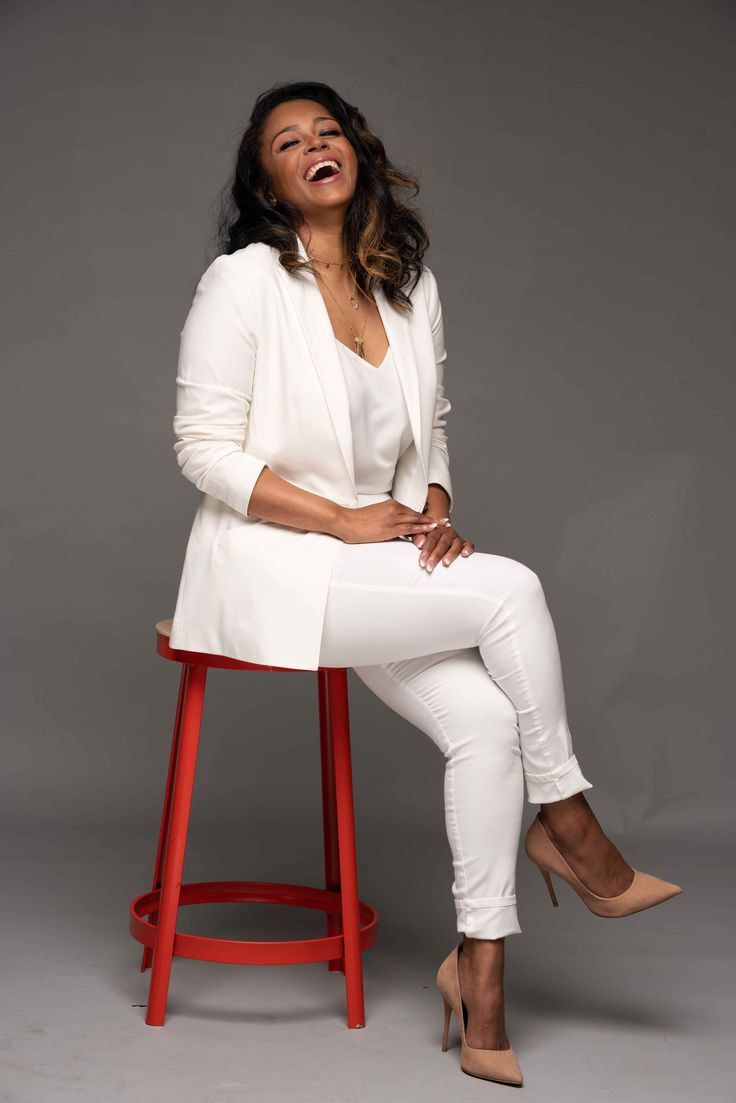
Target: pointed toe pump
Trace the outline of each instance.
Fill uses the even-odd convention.
[[[467,1010],[461,997],[458,964],[460,946],[456,945],[440,966],[436,980],[437,986],[443,998],[444,1008],[444,1026],[442,1044],[443,1052],[447,1051],[449,1026],[452,1011],[454,1011],[459,1024],[462,1050],[461,1055],[461,1069],[470,1075],[485,1079],[518,1086],[522,1086],[523,1080],[521,1070],[513,1048],[494,1050],[467,1046],[465,1031],[467,1023]]]
[[[569,884],[592,913],[602,917],[622,917],[654,906],[682,892],[682,887],[635,869],[632,883],[624,892],[612,897],[601,897],[591,892],[579,879],[548,835],[538,812],[525,837],[525,853],[539,869],[546,883],[554,907],[559,906],[549,874],[553,873]]]

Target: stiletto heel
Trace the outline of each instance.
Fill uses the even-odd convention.
[[[546,883],[553,906],[557,907],[558,903],[552,882],[549,872],[545,869],[539,868]]]
[[[447,1003],[443,995],[444,1011],[444,1028],[442,1042],[442,1051],[445,1052],[448,1050],[448,1038],[450,1021],[452,1010],[451,1005]]]
[[[461,1068],[465,1073],[484,1079],[521,1087],[523,1080],[522,1075],[516,1054],[511,1046],[507,1049],[486,1049],[467,1046],[465,1030],[465,1023],[467,1012],[461,996],[459,977],[458,960],[460,946],[456,945],[443,962],[438,971],[436,981],[444,1002],[444,1030],[442,1047],[443,1053],[448,1047],[448,1033],[451,1013],[453,1010],[459,1024],[461,1041]]]
[[[634,877],[631,884],[624,892],[612,897],[601,897],[591,892],[579,879],[548,835],[538,812],[528,829],[525,839],[525,851],[530,860],[538,867],[545,880],[554,906],[558,904],[550,876],[551,872],[568,883],[592,913],[602,917],[623,917],[656,905],[682,892],[680,886],[634,869]]]

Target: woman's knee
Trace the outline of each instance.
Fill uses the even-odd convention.
[[[489,593],[501,598],[522,598],[526,597],[533,598],[544,594],[541,580],[535,571],[521,561],[508,557],[496,555],[489,553],[477,552],[466,561],[469,565],[475,559],[475,579],[484,593]]]

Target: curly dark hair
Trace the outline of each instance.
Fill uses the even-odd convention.
[[[271,182],[260,161],[260,147],[265,119],[276,105],[292,99],[308,99],[319,103],[341,126],[357,157],[359,172],[355,193],[343,224],[343,247],[347,265],[359,287],[370,296],[381,285],[387,298],[401,310],[412,308],[410,298],[401,288],[416,275],[412,291],[423,270],[423,257],[429,245],[429,236],[421,215],[395,194],[400,189],[414,189],[412,197],[419,193],[418,179],[400,170],[388,159],[385,148],[358,108],[346,102],[332,87],[320,82],[281,82],[259,95],[239,144],[233,175],[221,193],[217,224],[217,245],[219,252],[229,254],[254,242],[263,242],[279,250],[279,262],[289,272],[304,268],[315,271],[299,254],[296,230],[303,222],[302,213],[291,203],[278,201],[274,206],[267,200]]]

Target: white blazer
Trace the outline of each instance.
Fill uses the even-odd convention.
[[[202,492],[186,549],[170,638],[172,648],[215,653],[259,664],[316,670],[332,565],[342,541],[333,535],[294,528],[248,516],[249,497],[264,466],[295,485],[349,507],[357,507],[349,401],[331,322],[315,276],[307,271],[291,276],[278,262],[278,250],[264,243],[253,243],[231,254],[218,256],[201,277],[181,334],[176,382],[175,451],[181,472]],[[434,274],[426,266],[411,296],[414,308],[411,317],[399,313],[380,289],[374,297],[390,343],[409,412],[414,439],[398,461],[391,491],[393,498],[420,512],[425,506],[429,482],[439,482],[452,497],[445,418],[451,408],[443,383],[445,352],[441,306]],[[309,258],[298,238],[301,257]]]

